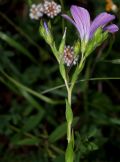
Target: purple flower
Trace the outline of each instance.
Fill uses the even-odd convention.
[[[117,32],[119,30],[118,26],[114,25],[116,24],[109,25],[107,26],[108,23],[115,19],[115,16],[107,13],[105,12],[102,13],[97,16],[93,21],[92,23],[90,20],[90,16],[89,12],[85,9],[84,8],[73,5],[72,5],[70,10],[72,15],[73,19],[68,16],[64,14],[62,16],[71,22],[77,29],[80,35],[81,41],[85,41],[87,43],[92,37],[93,39],[94,34],[99,27],[103,28],[103,31],[107,31],[111,33]]]

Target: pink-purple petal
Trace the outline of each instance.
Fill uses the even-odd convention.
[[[95,32],[97,29],[97,28],[102,27],[103,27],[111,21],[115,19],[115,16],[107,13],[105,12],[100,14],[94,19],[94,20],[91,25],[90,30],[90,37],[92,37]]]
[[[73,19],[67,15],[66,14],[62,14],[62,18],[63,17],[73,24],[74,26],[75,24],[75,23]]]
[[[85,39],[85,40],[89,40],[90,26],[90,17],[89,12],[85,9],[81,7],[77,7],[79,8],[79,12],[82,20],[85,33],[85,37],[84,35]]]
[[[83,40],[88,41],[89,37],[90,30],[89,32],[90,28],[90,16],[87,10],[81,7],[80,7],[73,5],[72,4],[71,11],[74,21],[76,22],[76,25],[81,37],[81,40],[85,39]]]
[[[65,14],[62,14],[62,17],[63,17],[69,21],[70,22],[76,27],[79,33],[79,34],[81,33],[81,31],[78,25],[78,26],[73,19],[68,16],[68,15]],[[81,35],[80,35],[81,36]]]
[[[85,33],[83,23],[80,15],[79,10],[77,6],[72,5],[70,11],[71,9],[71,13],[76,24],[76,26],[80,34],[81,40],[85,39],[84,38]]]
[[[114,33],[118,31],[119,29],[117,25],[113,24],[107,26],[103,29],[106,31],[111,32],[109,33]]]
[[[94,34],[98,28],[102,28],[104,32],[106,30],[111,33],[117,32],[119,30],[118,26],[114,25],[116,24],[108,25],[108,23],[109,23],[116,18],[114,17],[116,16],[107,13],[105,12],[102,13],[97,16],[91,24],[90,23],[90,17],[89,12],[85,9],[84,8],[73,5],[72,5],[70,10],[72,15],[73,19],[68,16],[64,14],[62,16],[73,24],[77,29],[80,35],[81,41],[86,41],[86,44],[94,35]]]

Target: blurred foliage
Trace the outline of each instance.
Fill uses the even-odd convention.
[[[0,52],[1,56],[0,63],[0,142],[0,162],[49,162],[47,161],[58,162],[64,161],[64,151],[66,147],[66,138],[65,105],[64,98],[66,94],[63,83],[58,72],[58,67],[52,53],[40,36],[38,32],[39,25],[39,21],[34,21],[29,18],[29,1],[21,0],[22,1],[14,0],[0,0]],[[120,157],[119,155],[120,149],[120,92],[119,81],[113,78],[120,78],[119,66],[120,60],[119,54],[120,48],[119,44],[120,40],[120,31],[115,35],[111,35],[107,41],[92,54],[87,63],[79,80],[87,79],[83,81],[78,81],[75,88],[73,96],[73,108],[75,118],[73,123],[73,127],[75,130],[75,156],[75,162],[120,162]],[[45,21],[51,21],[53,33],[57,44],[59,44],[65,26],[67,26],[67,44],[71,44],[78,38],[74,28],[72,25],[62,19],[60,15],[52,20],[45,17]],[[72,4],[76,4],[85,7],[89,10],[92,17],[105,10],[106,4],[106,0],[85,0],[63,1],[61,0],[57,2],[62,4],[62,12],[69,12],[69,9]],[[116,19],[115,21],[119,26],[120,20],[120,0],[113,0],[118,9],[117,12],[111,10],[110,12],[116,15]],[[39,0],[30,1],[37,3],[42,2]],[[96,80],[88,80],[92,78],[99,78]],[[60,89],[59,85],[63,85]]]

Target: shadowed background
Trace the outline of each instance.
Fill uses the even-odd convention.
[[[59,74],[57,63],[51,51],[39,34],[39,25],[40,21],[31,20],[29,17],[29,10],[30,6],[27,0],[0,0],[0,85],[0,162],[49,162],[47,161],[58,162],[64,161],[64,151],[66,147],[66,134],[65,111],[65,106],[64,99],[67,95],[64,86],[60,88],[57,86],[64,84]],[[118,32],[114,35],[110,35],[108,39],[88,58],[86,65],[76,85],[72,99],[73,101],[73,110],[75,118],[73,126],[75,131],[75,144],[76,148],[75,151],[76,155],[75,162],[83,161],[84,162],[119,162],[120,158],[119,154],[120,150],[120,90],[119,82],[120,74],[120,44],[120,32]],[[56,2],[62,5],[62,13],[69,13],[69,9],[72,4],[79,5],[88,9],[92,19],[99,13],[105,11],[116,15],[115,23],[119,26],[120,22],[120,1],[118,0],[110,1],[112,0],[80,0],[68,1],[56,0]],[[59,15],[53,19],[51,19],[45,16],[43,18],[46,22],[51,21],[53,35],[57,45],[59,45],[63,32],[65,26],[67,26],[67,44],[72,46],[74,41],[78,38],[78,35],[75,28],[68,22]],[[40,0],[33,1],[33,3],[40,3]],[[92,78],[97,78],[97,80],[89,80]],[[82,79],[87,79],[87,81],[79,81]],[[117,8],[113,7],[114,4]]]

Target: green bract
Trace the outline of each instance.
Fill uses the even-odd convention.
[[[92,39],[89,41],[86,49],[85,54],[86,57],[92,53],[95,49],[97,47],[101,45],[106,38],[107,40],[108,34],[107,30],[106,32],[103,32],[102,28],[98,28],[95,33]]]

